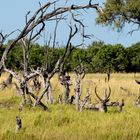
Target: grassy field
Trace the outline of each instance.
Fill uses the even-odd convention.
[[[49,112],[40,110],[40,108],[24,108],[22,112],[18,112],[18,106],[20,101],[20,97],[17,94],[14,87],[10,87],[0,92],[0,140],[140,140],[140,108],[136,108],[134,105],[134,101],[139,92],[140,85],[136,84],[134,80],[134,74],[117,74],[111,74],[111,79],[109,83],[105,83],[105,74],[87,74],[85,78],[82,83],[82,93],[83,91],[82,99],[86,93],[86,89],[89,88],[90,90],[92,101],[95,102],[97,98],[95,97],[94,92],[95,84],[98,85],[98,92],[102,93],[104,88],[109,84],[112,92],[110,100],[115,101],[123,99],[125,100],[125,105],[124,109],[122,113],[117,112],[115,108],[109,108],[109,111],[107,113],[103,113],[89,110],[84,110],[81,112],[76,112],[74,106],[66,105],[57,105],[59,104],[52,105],[48,105],[49,109]],[[56,99],[63,91],[63,87],[57,81],[57,75],[52,80],[53,89],[53,93]],[[21,117],[23,125],[22,129],[17,133],[15,131],[15,118],[17,114]],[[120,90],[120,86],[126,88],[133,94],[128,95],[125,91]],[[1,81],[6,78],[6,74],[3,74],[0,80]],[[75,94],[74,93],[73,86],[71,86],[71,95]],[[75,75],[71,74],[72,80],[73,85],[74,83],[74,76]],[[137,75],[140,76],[140,74]]]

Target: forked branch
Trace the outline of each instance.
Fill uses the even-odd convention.
[[[20,33],[14,41],[13,39],[13,41],[5,50],[1,59],[0,66],[0,70],[2,70],[3,66],[3,65],[7,59],[7,55],[9,52],[15,45],[18,41],[26,36],[30,32],[39,25],[42,24],[42,28],[39,31],[34,37],[39,34],[40,34],[44,27],[44,21],[48,21],[53,18],[57,16],[58,15],[60,15],[70,11],[87,9],[90,8],[98,10],[96,9],[98,9],[98,5],[97,4],[93,4],[89,3],[90,4],[78,6],[74,5],[63,7],[59,7],[55,9],[54,9],[51,11],[47,12],[47,9],[51,6],[58,1],[53,1],[55,2],[49,2],[44,5],[38,9],[32,17],[27,21],[26,20],[26,24],[22,31]]]

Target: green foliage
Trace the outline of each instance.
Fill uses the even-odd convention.
[[[124,27],[125,23],[133,23],[137,25],[139,25],[140,23],[140,1],[138,0],[106,0],[105,4],[103,8],[103,13],[98,13],[97,23],[99,24],[108,25],[112,26],[113,28],[117,28],[119,32],[123,27]]]
[[[137,43],[125,49],[122,45],[118,44],[114,45],[105,44],[102,42],[93,42],[91,45],[85,48],[78,48],[74,49],[65,64],[65,70],[68,71],[73,71],[74,68],[78,65],[82,63],[86,69],[87,72],[110,72],[108,71],[115,72],[139,72],[140,70],[140,43]],[[46,60],[47,59],[47,60],[49,71],[52,71],[55,66],[55,65],[58,60],[62,55],[65,49],[64,47],[58,48],[53,48],[49,47],[48,50],[48,54],[46,59],[45,50],[46,49],[38,44],[33,44],[32,48],[30,49],[29,56],[29,66],[35,68],[45,66]],[[8,60],[6,64],[8,68],[11,68],[16,70],[20,70],[23,66],[23,51],[20,43],[18,43],[11,51],[8,56]],[[1,48],[0,52],[1,56],[4,49],[4,47],[3,50]]]
[[[101,24],[107,26],[109,25],[110,26],[119,31],[121,31],[123,27],[124,27],[126,23],[133,23],[135,26],[132,27],[137,27],[138,25],[138,28],[136,28],[130,32],[131,34],[135,31],[139,30],[140,22],[140,1],[138,0],[106,0],[105,4],[103,7],[103,12],[99,12],[96,20],[97,22],[97,24]],[[125,63],[127,63],[124,65],[121,64],[121,68],[128,72],[136,71],[140,71],[140,43],[137,43],[126,49],[126,52],[122,52],[120,58],[123,60],[124,54],[124,53],[126,54],[127,52],[127,60],[125,56],[125,58],[124,61],[122,61],[123,64],[125,60],[126,61]],[[119,68],[119,69],[117,71],[121,69]]]
[[[140,43],[137,43],[126,49],[127,51],[127,53],[129,64],[127,68],[127,71],[131,72],[129,71],[136,71],[134,72],[140,71]]]
[[[15,44],[17,45],[12,49],[8,55],[8,58],[6,62],[7,67],[12,69],[16,69],[20,70],[23,66],[22,63],[23,65],[23,52],[22,47],[20,43],[17,43],[19,44]]]
[[[35,44],[35,46],[34,44],[30,51],[29,58],[29,65],[34,68],[41,67],[42,66],[45,59],[44,56],[44,52],[42,48],[39,44]]]
[[[93,64],[97,72],[98,71],[103,72],[115,71],[119,72],[117,71],[124,71],[126,66],[127,66],[127,59],[125,49],[120,45],[113,46],[109,45],[104,45],[98,52],[94,58],[93,59]]]
[[[62,56],[64,49],[65,48],[49,48],[48,51],[48,63],[49,71],[52,71],[54,69],[55,65],[60,57],[61,56]]]

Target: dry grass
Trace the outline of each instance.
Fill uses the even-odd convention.
[[[62,140],[127,140],[136,140],[140,139],[140,124],[139,126],[140,118],[140,109],[136,108],[133,104],[137,94],[139,94],[139,90],[140,86],[135,83],[133,74],[125,74],[117,73],[111,75],[111,79],[109,83],[112,91],[111,97],[111,101],[125,99],[125,107],[123,112],[119,113],[113,108],[109,108],[108,113],[102,113],[93,111],[85,110],[82,112],[76,112],[74,106],[64,105],[48,105],[50,112],[46,112],[42,111],[38,108],[25,108],[22,112],[18,113],[18,105],[20,101],[20,97],[15,93],[15,88],[11,86],[3,91],[0,91],[0,140]],[[102,93],[104,88],[109,84],[104,82],[105,74],[87,74],[85,78],[82,83],[83,97],[86,93],[86,88],[89,88],[90,90],[92,101],[95,101],[94,89],[95,85],[99,85],[97,91]],[[53,90],[53,94],[57,100],[58,95],[63,93],[63,88],[57,81],[57,75],[52,80]],[[22,118],[23,126],[22,130],[18,133],[15,133],[15,116],[18,115]],[[120,91],[120,87],[127,88],[133,95],[127,95],[127,93],[121,90]],[[5,74],[1,77],[0,81],[4,80],[7,75]],[[71,74],[72,80],[73,85],[74,83],[74,76],[75,75]],[[75,94],[74,93],[73,86],[71,88],[71,95]],[[140,74],[137,75],[140,76]]]

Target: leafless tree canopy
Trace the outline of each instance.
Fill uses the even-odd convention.
[[[1,59],[0,65],[0,69],[2,69],[3,68],[5,64],[4,64],[7,58],[7,55],[9,52],[15,45],[19,40],[25,37],[36,28],[39,26],[41,26],[36,33],[34,33],[30,39],[32,40],[36,38],[43,30],[45,28],[46,22],[47,21],[55,20],[60,19],[64,19],[65,15],[63,18],[62,14],[69,12],[73,13],[73,11],[79,10],[90,9],[88,8],[97,9],[98,5],[96,4],[92,4],[91,1],[86,5],[73,5],[60,7],[56,7],[54,10],[54,5],[55,5],[60,1],[54,1],[52,2],[47,2],[45,5],[41,6],[40,7],[31,17],[32,18],[28,19],[28,14],[29,16],[30,12],[27,13],[26,18],[26,24],[24,28],[20,32],[16,39],[14,39],[12,43],[6,48]],[[2,44],[5,38],[2,34],[0,34],[2,39],[1,40],[1,44]]]

